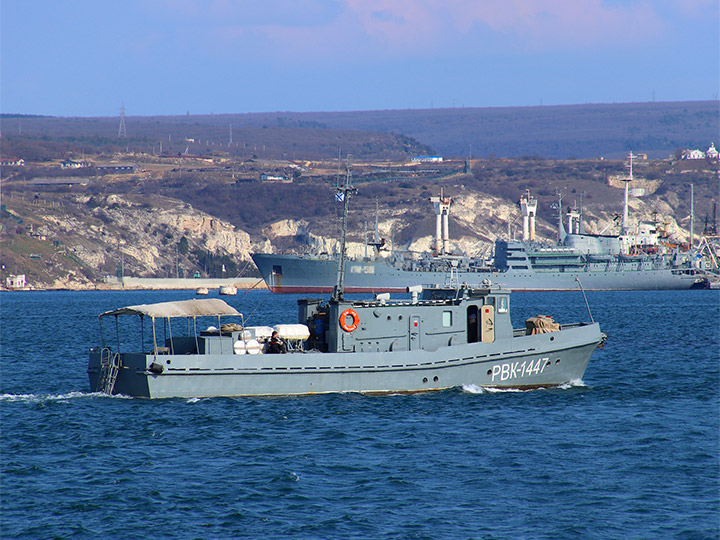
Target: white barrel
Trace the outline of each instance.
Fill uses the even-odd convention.
[[[234,352],[236,354],[245,354],[246,352],[246,346],[245,342],[241,340],[236,340],[233,346]]]
[[[258,341],[254,339],[249,339],[245,344],[247,354],[262,354],[262,345]]]

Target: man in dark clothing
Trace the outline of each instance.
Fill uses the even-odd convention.
[[[278,332],[273,330],[270,340],[266,343],[265,352],[267,354],[277,354],[286,353],[287,351],[286,347],[283,341],[278,337]]]

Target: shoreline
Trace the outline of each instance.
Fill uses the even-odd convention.
[[[0,292],[59,291],[121,291],[144,290],[196,290],[200,288],[206,288],[208,292],[218,290],[223,287],[233,287],[238,290],[250,290],[255,289],[268,290],[267,285],[262,278],[235,278],[213,279],[191,278],[144,278],[126,277],[121,280],[93,283],[86,283],[74,282],[59,284],[39,286],[28,286],[16,288],[9,288],[5,286],[0,286]]]

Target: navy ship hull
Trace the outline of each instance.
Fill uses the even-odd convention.
[[[529,269],[485,270],[481,269],[457,270],[455,275],[457,282],[477,285],[489,280],[513,291],[558,291],[578,289],[577,277],[586,290],[685,290],[695,288],[707,288],[707,279],[702,273],[692,268],[649,268],[647,263],[637,261],[594,262],[579,268],[556,268],[544,271]],[[269,289],[276,293],[332,293],[337,271],[337,260],[330,258],[306,257],[299,256],[255,253],[252,257]],[[418,268],[399,268],[384,259],[363,261],[351,260],[346,261],[345,291],[351,293],[400,292],[413,285],[443,284],[448,278],[448,270]]]

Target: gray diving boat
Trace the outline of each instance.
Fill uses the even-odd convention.
[[[275,326],[286,353],[269,354],[273,327],[246,326],[240,313],[221,299],[200,299],[120,308],[100,314],[101,336],[103,320],[128,315],[140,316],[142,329],[150,318],[151,332],[142,332],[134,349],[122,350],[119,330],[116,344],[103,341],[90,352],[88,371],[91,391],[150,398],[233,396],[268,396],[352,392],[371,394],[427,392],[465,386],[528,389],[557,386],[582,378],[594,350],[606,339],[597,322],[561,324],[541,315],[527,320],[524,328],[513,328],[510,315],[510,291],[486,282],[480,286],[410,287],[411,298],[393,299],[385,292],[365,301],[344,299],[344,252],[347,204],[351,189],[347,184],[339,188],[345,196],[343,231],[337,284],[330,300],[306,299],[298,300],[298,324]],[[186,335],[172,335],[173,319],[186,319]],[[214,326],[198,332],[198,321],[211,316]],[[156,324],[161,321],[167,334],[160,347]]]
[[[526,320],[526,328],[514,329],[510,320],[510,292],[494,286],[482,288],[455,287],[423,289],[411,299],[391,300],[387,292],[369,301],[299,299],[299,324],[275,326],[287,346],[287,354],[263,353],[263,341],[269,340],[271,328],[243,326],[240,313],[220,299],[204,299],[125,307],[101,314],[100,320],[132,314],[152,321],[152,339],[139,340],[135,347],[123,351],[120,344],[104,342],[91,350],[88,369],[91,391],[148,398],[317,394],[335,392],[358,392],[372,394],[434,391],[463,386],[528,389],[560,385],[582,378],[592,353],[605,340],[598,323],[557,324],[550,317],[537,317]],[[187,319],[190,335],[171,335],[159,346],[155,324],[177,318]],[[203,316],[218,321],[231,317],[239,321],[197,332],[193,331]]]

